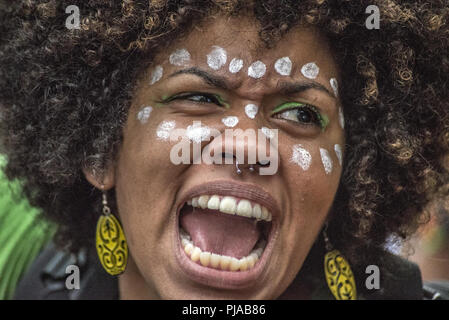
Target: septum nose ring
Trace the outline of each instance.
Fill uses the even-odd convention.
[[[235,157],[236,159],[235,158],[236,173],[240,175],[241,173],[242,175],[242,171],[239,167],[239,163],[236,157],[233,155],[232,154],[233,159]],[[256,165],[263,167],[268,166],[270,163],[270,161],[258,161]],[[251,173],[254,173],[256,169],[255,170],[255,165],[251,164],[248,168]],[[223,153],[223,156],[226,157],[230,154]]]
[[[236,161],[236,169],[237,174],[241,174],[242,172],[243,171],[239,168],[239,164],[237,158]],[[248,169],[250,169],[248,170],[252,173],[256,172],[255,171],[254,165],[251,164]]]
[[[239,168],[239,164],[237,158],[236,161],[236,169],[237,174],[241,174],[242,172],[243,171]],[[254,172],[255,170],[254,166],[252,165],[250,165],[249,170],[250,172]]]
[[[236,166],[237,174],[241,174],[242,172],[238,165],[239,165],[237,158],[236,160]]]

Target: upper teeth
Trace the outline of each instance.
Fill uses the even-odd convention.
[[[255,218],[259,220],[272,221],[272,215],[267,208],[256,203],[253,203],[248,200],[244,199],[238,199],[231,196],[226,196],[222,197],[217,195],[201,195],[201,196],[192,198],[191,200],[187,201],[187,204],[195,207],[199,207],[203,209],[209,208],[207,209],[217,210],[221,212],[233,215],[237,215],[250,218]]]

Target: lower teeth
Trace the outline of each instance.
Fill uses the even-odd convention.
[[[264,240],[259,241],[255,249],[253,249],[249,255],[240,259],[234,257],[203,251],[198,247],[194,245],[189,236],[184,230],[180,229],[181,243],[187,256],[193,261],[205,267],[209,267],[226,271],[245,271],[254,267],[254,266],[260,258],[266,246],[266,241]]]

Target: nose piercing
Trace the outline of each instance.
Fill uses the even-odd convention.
[[[240,168],[237,166],[239,165],[237,159],[236,160],[236,164],[237,174],[241,174],[242,172]]]
[[[254,173],[256,170],[255,166],[266,166],[270,164],[270,161],[264,161],[262,162],[257,162],[254,166],[253,164],[249,165],[248,170],[252,173]],[[226,158],[230,156],[231,156],[235,159],[236,173],[240,175],[241,173],[242,175],[242,169],[239,168],[239,163],[237,159],[234,155],[226,154],[227,153],[222,153],[222,157]]]
[[[236,164],[237,174],[241,174],[242,172],[243,171],[239,168],[238,164],[239,165],[238,161],[236,159]],[[251,164],[249,168],[248,168],[251,173],[252,171],[252,174],[255,170],[254,166],[252,165]]]

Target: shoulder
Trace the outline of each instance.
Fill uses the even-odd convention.
[[[421,273],[418,265],[400,256],[395,255],[387,251],[379,249],[380,251],[372,252],[366,260],[356,265],[350,265],[354,275],[357,295],[357,299],[364,300],[419,300],[424,299],[423,284]],[[316,245],[306,260],[298,276],[308,283],[312,291],[311,299],[318,299],[333,300],[334,298],[327,284],[324,272],[323,258],[326,252],[325,248],[318,244]]]
[[[51,243],[40,254],[19,284],[14,299],[37,300],[47,299],[70,300],[97,299],[112,300],[118,299],[118,283],[117,278],[111,276],[104,272],[95,255],[82,250],[76,257],[58,249]],[[386,253],[381,261],[371,264],[379,266],[379,288],[367,289],[366,282],[370,274],[360,269],[355,272],[358,295],[359,299],[381,300],[392,299],[404,300],[441,299],[449,299],[449,282],[427,283],[423,284],[419,267],[414,263],[396,255]],[[313,268],[313,282],[317,289],[314,295],[316,299],[333,299],[332,295],[327,287],[322,268]],[[71,290],[66,288],[66,281],[71,272],[66,273],[70,264],[79,267],[80,283],[80,288]]]
[[[117,278],[110,276],[102,269],[94,255],[86,250],[82,250],[76,255],[70,254],[64,251],[58,250],[52,243],[44,249],[33,263],[26,274],[21,280],[15,292],[14,299],[22,300],[118,300],[118,283]],[[68,277],[75,274],[74,269],[79,277],[79,288],[65,284],[67,283],[74,284]]]
[[[449,300],[449,281],[444,280],[436,281],[423,281],[421,275],[418,265],[402,257],[386,252],[381,261],[380,275],[380,288],[377,290],[368,290],[365,283],[361,280],[359,284],[364,296],[368,299],[379,299],[424,300]],[[365,282],[369,275],[365,273]]]
[[[418,265],[404,258],[385,251],[382,256],[382,259],[376,263],[367,264],[366,267],[370,265],[375,266],[371,270],[378,270],[378,278],[379,288],[371,288],[367,283],[371,280],[369,278],[373,271],[359,270],[357,275],[358,281],[358,289],[362,296],[367,299],[390,299],[413,300],[419,300],[423,299],[423,284],[420,270]]]

